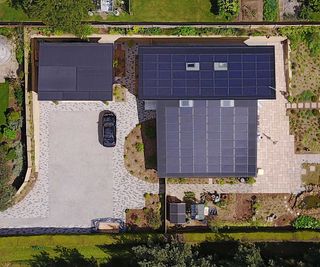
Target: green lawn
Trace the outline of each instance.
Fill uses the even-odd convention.
[[[31,236],[9,237],[0,237],[0,266],[8,262],[17,264],[22,263],[26,263],[32,259],[32,255],[38,254],[42,250],[46,251],[51,254],[56,246],[63,246],[69,248],[75,248],[86,257],[94,257],[99,261],[107,260],[114,256],[128,257],[128,253],[133,245],[141,242],[145,242],[146,238],[161,238],[163,235],[155,234],[124,234],[120,235],[49,235]],[[225,234],[221,233],[183,233],[183,239],[189,243],[195,243],[210,242],[226,240],[259,241],[265,242],[272,241],[276,241],[280,242],[285,241],[320,241],[320,232],[312,231],[303,231],[289,232],[262,232],[242,233],[238,232]]]
[[[152,21],[167,22],[202,22],[223,21],[224,19],[218,16],[214,15],[211,11],[211,5],[210,0],[131,0],[132,5],[131,9],[132,15],[125,14],[118,17],[114,16],[109,16],[107,20],[114,21],[131,21],[148,22]]]
[[[7,0],[0,0],[0,21],[26,21],[31,19],[27,17],[27,16],[23,11],[22,9],[16,9],[9,6],[9,1]]]
[[[7,81],[6,83],[0,84],[0,125],[2,125],[6,123],[5,111],[6,111],[8,107],[9,97],[9,84]]]

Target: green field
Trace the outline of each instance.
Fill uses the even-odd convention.
[[[27,17],[27,16],[23,11],[22,9],[16,9],[12,7],[9,6],[9,1],[7,0],[0,0],[0,20],[3,21],[26,21],[31,19]]]
[[[75,248],[86,257],[93,257],[100,261],[107,261],[113,257],[118,257],[125,258],[133,245],[143,242],[148,238],[156,239],[162,237],[162,235],[156,234],[124,234],[120,235],[49,235],[31,236],[9,237],[0,237],[0,266],[5,263],[24,264],[31,260],[35,254],[39,254],[40,251],[46,251],[51,254],[54,253],[53,249],[57,246],[61,246],[69,248]],[[272,232],[230,233],[226,234],[220,233],[186,233],[182,234],[185,242],[192,243],[197,243],[232,240],[253,241],[267,242],[272,241],[285,242],[283,241],[320,242],[320,232],[310,231],[303,231],[291,232]]]
[[[152,21],[175,22],[198,22],[223,21],[223,18],[216,16],[210,11],[211,7],[210,0],[131,0],[131,15],[122,15],[118,17],[113,16],[109,16],[107,20],[116,21],[131,21],[148,22]]]
[[[0,125],[2,125],[6,123],[5,111],[6,111],[8,107],[9,97],[9,85],[7,81],[6,83],[0,84]]]

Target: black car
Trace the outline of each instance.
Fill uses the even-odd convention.
[[[102,116],[101,122],[102,124],[102,128],[101,126],[102,132],[102,142],[103,146],[108,147],[114,147],[116,144],[116,117],[114,113],[110,111],[105,111]]]

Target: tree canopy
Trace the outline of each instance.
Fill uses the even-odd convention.
[[[141,245],[133,248],[134,255],[139,266],[147,267],[148,266],[159,266],[192,267],[208,267],[213,266],[211,257],[199,257],[198,250],[192,249],[191,245],[183,243],[173,242],[171,243],[160,244],[156,244],[150,243],[145,245]]]

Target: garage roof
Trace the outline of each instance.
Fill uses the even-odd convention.
[[[175,100],[162,100],[157,102],[157,142],[158,173],[159,177],[226,177],[230,176],[235,177],[243,177],[256,176],[257,162],[257,100],[235,100],[228,103],[218,100],[194,100],[190,106],[182,107],[181,101]]]
[[[275,55],[273,46],[253,46],[239,45],[237,46],[145,46],[139,47],[139,98],[144,99],[227,99],[275,99]]]
[[[113,50],[113,44],[83,43],[40,43],[39,54],[38,94],[40,100],[112,100],[112,92],[113,76],[112,72]]]

